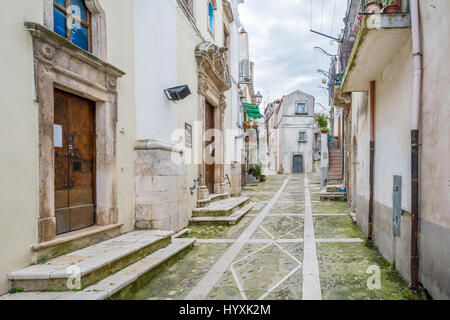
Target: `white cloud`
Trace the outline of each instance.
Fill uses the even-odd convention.
[[[264,94],[266,100],[269,91],[271,101],[295,90],[299,89],[315,96],[318,102],[328,106],[328,92],[317,87],[323,85],[321,81],[322,77],[316,73],[317,69],[329,70],[329,58],[314,51],[314,46],[319,46],[333,54],[337,52],[337,43],[330,44],[330,39],[310,32],[311,27],[315,30],[337,37],[344,25],[342,20],[345,14],[347,0],[311,0],[312,6],[312,20],[310,13],[310,0],[246,0],[244,4],[240,6],[240,18],[249,35],[251,59],[255,62],[255,82],[256,90],[260,90]],[[336,1],[336,13],[333,21],[335,3]]]

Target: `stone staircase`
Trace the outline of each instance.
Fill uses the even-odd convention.
[[[329,149],[329,157],[330,155],[329,164],[329,168],[328,179],[331,180],[342,180],[343,176],[342,166],[343,164],[342,153],[340,149]]]
[[[346,200],[346,192],[341,192],[340,190],[344,188],[345,188],[345,186],[338,184],[328,184],[320,194],[320,199],[323,200]]]
[[[236,197],[210,202],[208,205],[197,208],[193,210],[193,215],[190,222],[194,224],[228,224],[232,225],[237,223],[252,209],[254,205],[248,197]]]
[[[10,294],[0,297],[0,300],[35,299],[61,299],[94,300],[113,299],[126,296],[127,293],[146,283],[164,266],[175,260],[183,252],[191,248],[196,240],[192,239],[177,239],[172,237],[173,232],[151,230],[147,231],[134,231],[100,243],[58,257],[42,264],[37,264],[8,274],[12,289],[21,293]]]
[[[210,195],[207,199],[198,200],[197,203],[198,208],[203,208],[208,206],[213,203],[217,201],[224,200],[229,198],[229,194],[212,194],[214,195]]]

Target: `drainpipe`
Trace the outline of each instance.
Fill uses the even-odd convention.
[[[411,289],[415,291],[418,289],[419,279],[419,245],[418,241],[419,225],[419,127],[419,121],[421,104],[422,84],[422,52],[420,30],[419,5],[417,0],[410,0],[411,10],[412,39],[413,53],[414,74],[413,87],[412,118],[411,145],[411,205],[412,215],[411,238]]]
[[[368,229],[368,236],[369,240],[372,240],[373,236],[374,212],[374,170],[375,140],[375,81],[371,81],[370,84],[369,98],[370,108],[370,166],[369,189],[369,206]]]

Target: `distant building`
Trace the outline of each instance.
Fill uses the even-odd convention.
[[[313,159],[315,140],[315,127],[314,112],[315,98],[308,94],[297,90],[279,100],[274,101],[267,106],[265,111],[267,126],[269,162],[269,170],[273,173],[301,173],[313,171]]]

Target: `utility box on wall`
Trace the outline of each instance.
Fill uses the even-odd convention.
[[[400,176],[394,176],[393,183],[393,234],[396,236],[400,237],[401,233],[401,229],[402,207],[402,177]]]

